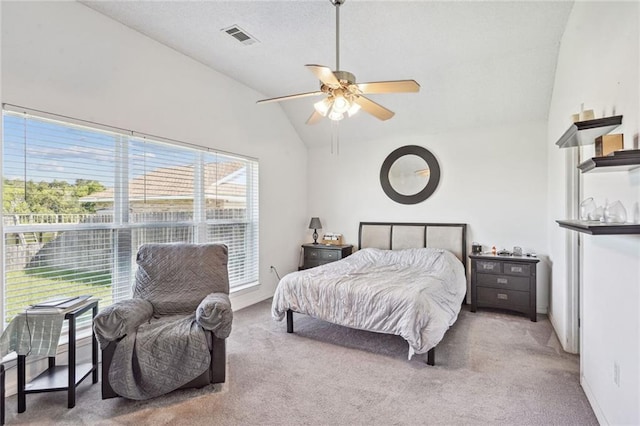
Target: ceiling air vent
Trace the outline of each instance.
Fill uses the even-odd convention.
[[[260,42],[256,38],[252,36],[247,32],[238,26],[234,25],[232,26],[221,30],[225,32],[243,44],[248,45],[254,44]]]

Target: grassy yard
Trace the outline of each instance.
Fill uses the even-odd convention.
[[[63,270],[48,268],[37,268],[29,270],[11,271],[6,274],[5,289],[5,298],[8,304],[5,308],[5,322],[9,323],[16,314],[21,312],[30,305],[56,296],[76,296],[88,294],[100,299],[101,306],[106,306],[112,303],[111,276],[109,272],[92,272],[72,270]],[[33,289],[38,289],[35,295]]]

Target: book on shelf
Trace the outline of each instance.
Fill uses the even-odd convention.
[[[45,313],[49,314],[54,313],[66,313],[84,305],[91,297],[91,295],[84,295],[80,296],[67,297],[63,296],[53,298],[34,304],[27,309],[28,313]]]

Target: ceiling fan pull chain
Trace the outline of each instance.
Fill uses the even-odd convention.
[[[334,155],[339,156],[340,143],[339,130],[339,121],[333,121],[332,119],[331,124],[331,155]],[[335,151],[334,148],[334,143],[335,145]]]

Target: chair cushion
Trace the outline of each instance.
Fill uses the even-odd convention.
[[[229,293],[229,284],[227,268],[228,251],[226,246],[222,244],[198,244],[177,243],[173,244],[146,244],[141,246],[138,252],[137,259],[138,268],[136,274],[136,281],[132,297],[148,300],[153,306],[155,315],[192,314],[205,297],[214,292]]]

